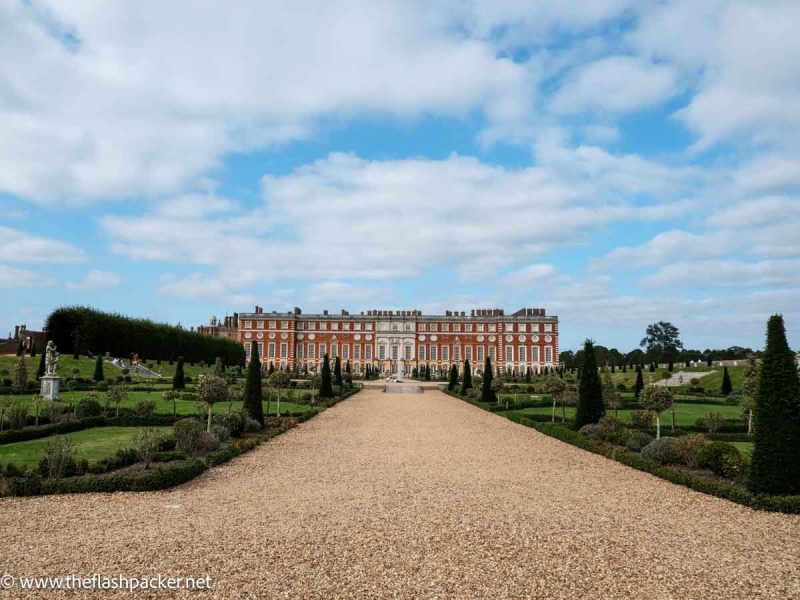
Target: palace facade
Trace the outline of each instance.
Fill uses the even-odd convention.
[[[418,310],[399,311],[375,310],[352,314],[345,310],[340,313],[303,314],[299,307],[290,312],[264,312],[262,307],[256,305],[254,313],[238,313],[238,336],[249,359],[252,341],[257,343],[262,363],[285,369],[318,370],[326,353],[332,359],[338,356],[344,365],[349,360],[353,374],[361,374],[369,363],[384,373],[411,374],[414,368],[429,365],[433,374],[448,370],[455,363],[460,371],[466,358],[474,371],[481,371],[487,355],[498,372],[523,373],[530,367],[534,372],[558,366],[559,347],[558,317],[546,315],[544,308],[524,308],[507,315],[503,309],[476,309],[469,312],[446,311],[444,315],[424,315]]]

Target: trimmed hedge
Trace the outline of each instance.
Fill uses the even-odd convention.
[[[583,436],[578,432],[559,424],[539,423],[524,417],[519,420],[521,424],[531,427],[546,435],[621,463],[641,471],[649,473],[674,483],[688,487],[697,491],[722,498],[760,510],[800,514],[800,496],[774,496],[752,495],[742,486],[708,477],[695,472],[660,465],[642,458],[639,454]]]

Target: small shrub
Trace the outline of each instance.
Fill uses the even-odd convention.
[[[77,390],[79,386],[78,382],[74,379],[70,379],[66,381],[65,388],[68,391],[73,391]]]
[[[39,464],[39,473],[43,476],[51,479],[71,476],[77,474],[77,464],[75,458],[75,447],[72,439],[66,436],[57,436],[43,444],[43,451],[44,455]]]
[[[231,432],[228,428],[223,425],[217,424],[211,426],[211,433],[215,435],[219,442],[223,443],[228,441],[231,437]]]
[[[7,416],[8,422],[11,429],[21,429],[27,424],[28,412],[28,406],[24,404],[14,404],[8,409]]]
[[[617,390],[623,392],[627,390],[627,388],[625,384],[621,382],[616,386],[617,388]]]
[[[706,412],[701,420],[703,425],[709,433],[714,433],[718,432],[724,421],[722,414],[717,412]]]
[[[158,451],[161,442],[162,436],[158,430],[151,428],[145,428],[138,431],[134,440],[134,446],[141,461],[145,463],[145,468],[148,468],[153,459],[154,454]]]
[[[598,427],[598,424],[591,423],[583,426],[578,430],[580,434],[586,437],[596,437],[595,433]]]
[[[176,449],[192,457],[201,450],[201,435],[205,433],[205,429],[201,421],[195,418],[185,418],[176,421],[173,427],[174,436],[176,441]]]
[[[135,409],[136,413],[144,417],[148,417],[152,416],[155,412],[156,408],[156,402],[151,399],[141,399],[137,404]]]
[[[630,450],[636,452],[641,452],[642,449],[653,441],[654,437],[643,431],[635,431],[631,433],[626,442],[626,447]]]
[[[95,398],[89,397],[85,397],[78,401],[75,407],[75,414],[77,418],[82,418],[98,416],[102,414],[103,410],[102,406]]]
[[[628,437],[627,427],[620,419],[610,416],[605,416],[598,424],[595,434],[598,438],[618,445],[624,445]]]
[[[697,457],[698,451],[706,445],[708,441],[704,435],[697,433],[692,433],[676,438],[675,448],[681,463],[693,468],[697,468]]]
[[[99,381],[96,385],[96,389],[99,391],[107,391],[109,387],[109,385],[108,381],[104,380],[103,381]]]
[[[675,438],[671,437],[662,437],[661,439],[655,440],[646,446],[641,451],[641,456],[647,460],[661,464],[674,464],[680,462],[675,443]]]
[[[192,383],[192,378],[190,376],[186,376],[184,379],[185,383]]]
[[[635,410],[631,412],[631,427],[637,429],[650,429],[653,425],[653,414],[651,411],[643,410]]]
[[[303,404],[311,404],[313,397],[312,393],[310,392],[305,392],[300,395],[300,396],[298,400],[298,403]]]
[[[698,451],[696,461],[698,467],[708,469],[720,476],[731,478],[735,478],[742,475],[746,471],[747,462],[745,458],[734,445],[723,442],[716,441],[708,444]]]
[[[217,414],[213,416],[213,424],[225,427],[228,431],[230,436],[237,437],[241,437],[245,432],[247,428],[247,420],[248,416],[246,412],[242,411],[228,411],[228,412]]]
[[[260,431],[263,425],[256,420],[249,417],[247,417],[245,431],[249,433]]]
[[[202,431],[199,441],[199,448],[203,453],[207,453],[218,449],[220,444],[220,440],[215,433],[212,432]]]

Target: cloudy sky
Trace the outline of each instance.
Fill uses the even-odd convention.
[[[800,2],[790,1],[494,0],[423,2],[140,2],[0,0],[0,332],[22,322],[37,328],[55,305],[80,303],[192,326],[260,303],[266,309],[417,308],[426,313],[480,307],[544,306],[562,318],[562,348],[575,347],[588,335],[609,346],[632,349],[651,320],[672,320],[690,347],[761,346],[767,316],[783,311],[793,346],[800,346],[800,35]]]

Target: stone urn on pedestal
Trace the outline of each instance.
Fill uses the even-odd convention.
[[[61,379],[57,375],[59,353],[57,353],[55,343],[51,340],[47,344],[46,348],[45,363],[45,373],[41,378],[41,389],[40,394],[43,399],[53,401],[57,401],[59,397],[59,392]]]

